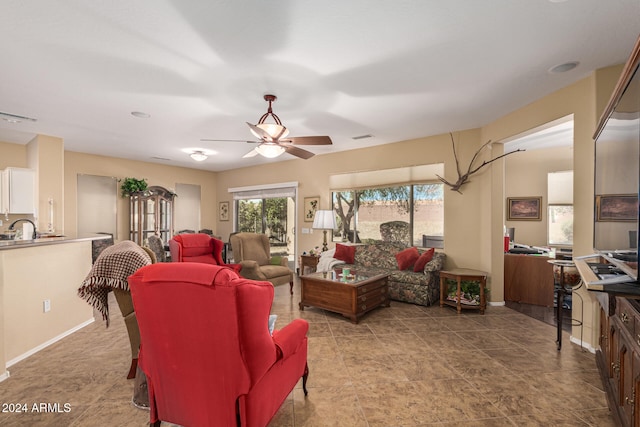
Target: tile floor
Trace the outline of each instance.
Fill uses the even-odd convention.
[[[424,307],[392,302],[391,307],[377,309],[355,325],[340,316],[311,308],[299,311],[299,282],[290,297],[287,286],[277,286],[272,312],[278,315],[276,327],[298,317],[309,320],[309,395],[305,399],[299,382],[268,427],[333,426],[339,427],[440,426],[614,426],[592,354],[569,342],[569,335],[565,334],[562,352],[556,351],[554,327],[506,307],[489,307],[484,316],[469,310],[458,316],[453,308]],[[133,380],[126,380],[130,354],[126,330],[116,304],[112,304],[112,324],[108,329],[99,321],[9,368],[12,377],[0,383],[0,402],[27,404],[30,413],[0,413],[0,426],[143,426],[148,424],[148,413],[131,405]],[[59,402],[61,410],[53,412],[32,412],[33,404]],[[70,411],[64,412],[64,403],[70,404]]]

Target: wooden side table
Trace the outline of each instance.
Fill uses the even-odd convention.
[[[448,305],[456,307],[458,313],[461,313],[462,309],[479,309],[482,315],[486,308],[485,290],[487,273],[482,271],[463,268],[458,268],[451,270],[444,270],[440,271],[440,306]],[[461,304],[461,282],[464,281],[478,281],[480,284],[480,304],[478,305]],[[448,288],[446,282],[447,279],[455,280],[457,283],[456,301],[451,301],[447,299]]]
[[[319,256],[313,255],[301,255],[300,258],[300,276],[304,275],[305,271],[305,266],[309,267],[315,272],[317,265],[319,261]]]

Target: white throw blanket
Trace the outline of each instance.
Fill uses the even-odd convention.
[[[328,250],[322,253],[316,267],[316,271],[321,272],[327,272],[332,270],[336,265],[345,264],[345,262],[337,259],[333,257],[335,254],[335,247],[334,249]]]

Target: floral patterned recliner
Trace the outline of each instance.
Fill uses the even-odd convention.
[[[435,252],[432,260],[427,263],[422,271],[414,272],[412,268],[405,270],[399,270],[396,254],[407,248],[406,244],[399,242],[377,242],[361,245],[357,245],[355,251],[354,264],[344,264],[339,267],[351,267],[352,269],[365,268],[369,271],[378,272],[389,274],[388,284],[390,299],[426,306],[439,302],[440,291],[439,278],[439,271],[443,269],[446,261],[446,254],[442,252]],[[426,249],[419,249],[420,254]]]

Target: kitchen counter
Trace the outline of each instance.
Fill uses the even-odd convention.
[[[94,321],[92,307],[76,295],[78,289],[91,268],[95,248],[101,247],[102,243],[111,244],[111,234],[94,234],[78,236],[67,235],[27,240],[0,240],[0,382],[9,376],[7,368]]]
[[[90,241],[104,239],[111,239],[111,234],[91,234],[89,235],[76,236],[66,235],[57,235],[43,236],[36,239],[22,240],[0,240],[0,251],[3,250],[39,246],[84,241]]]

